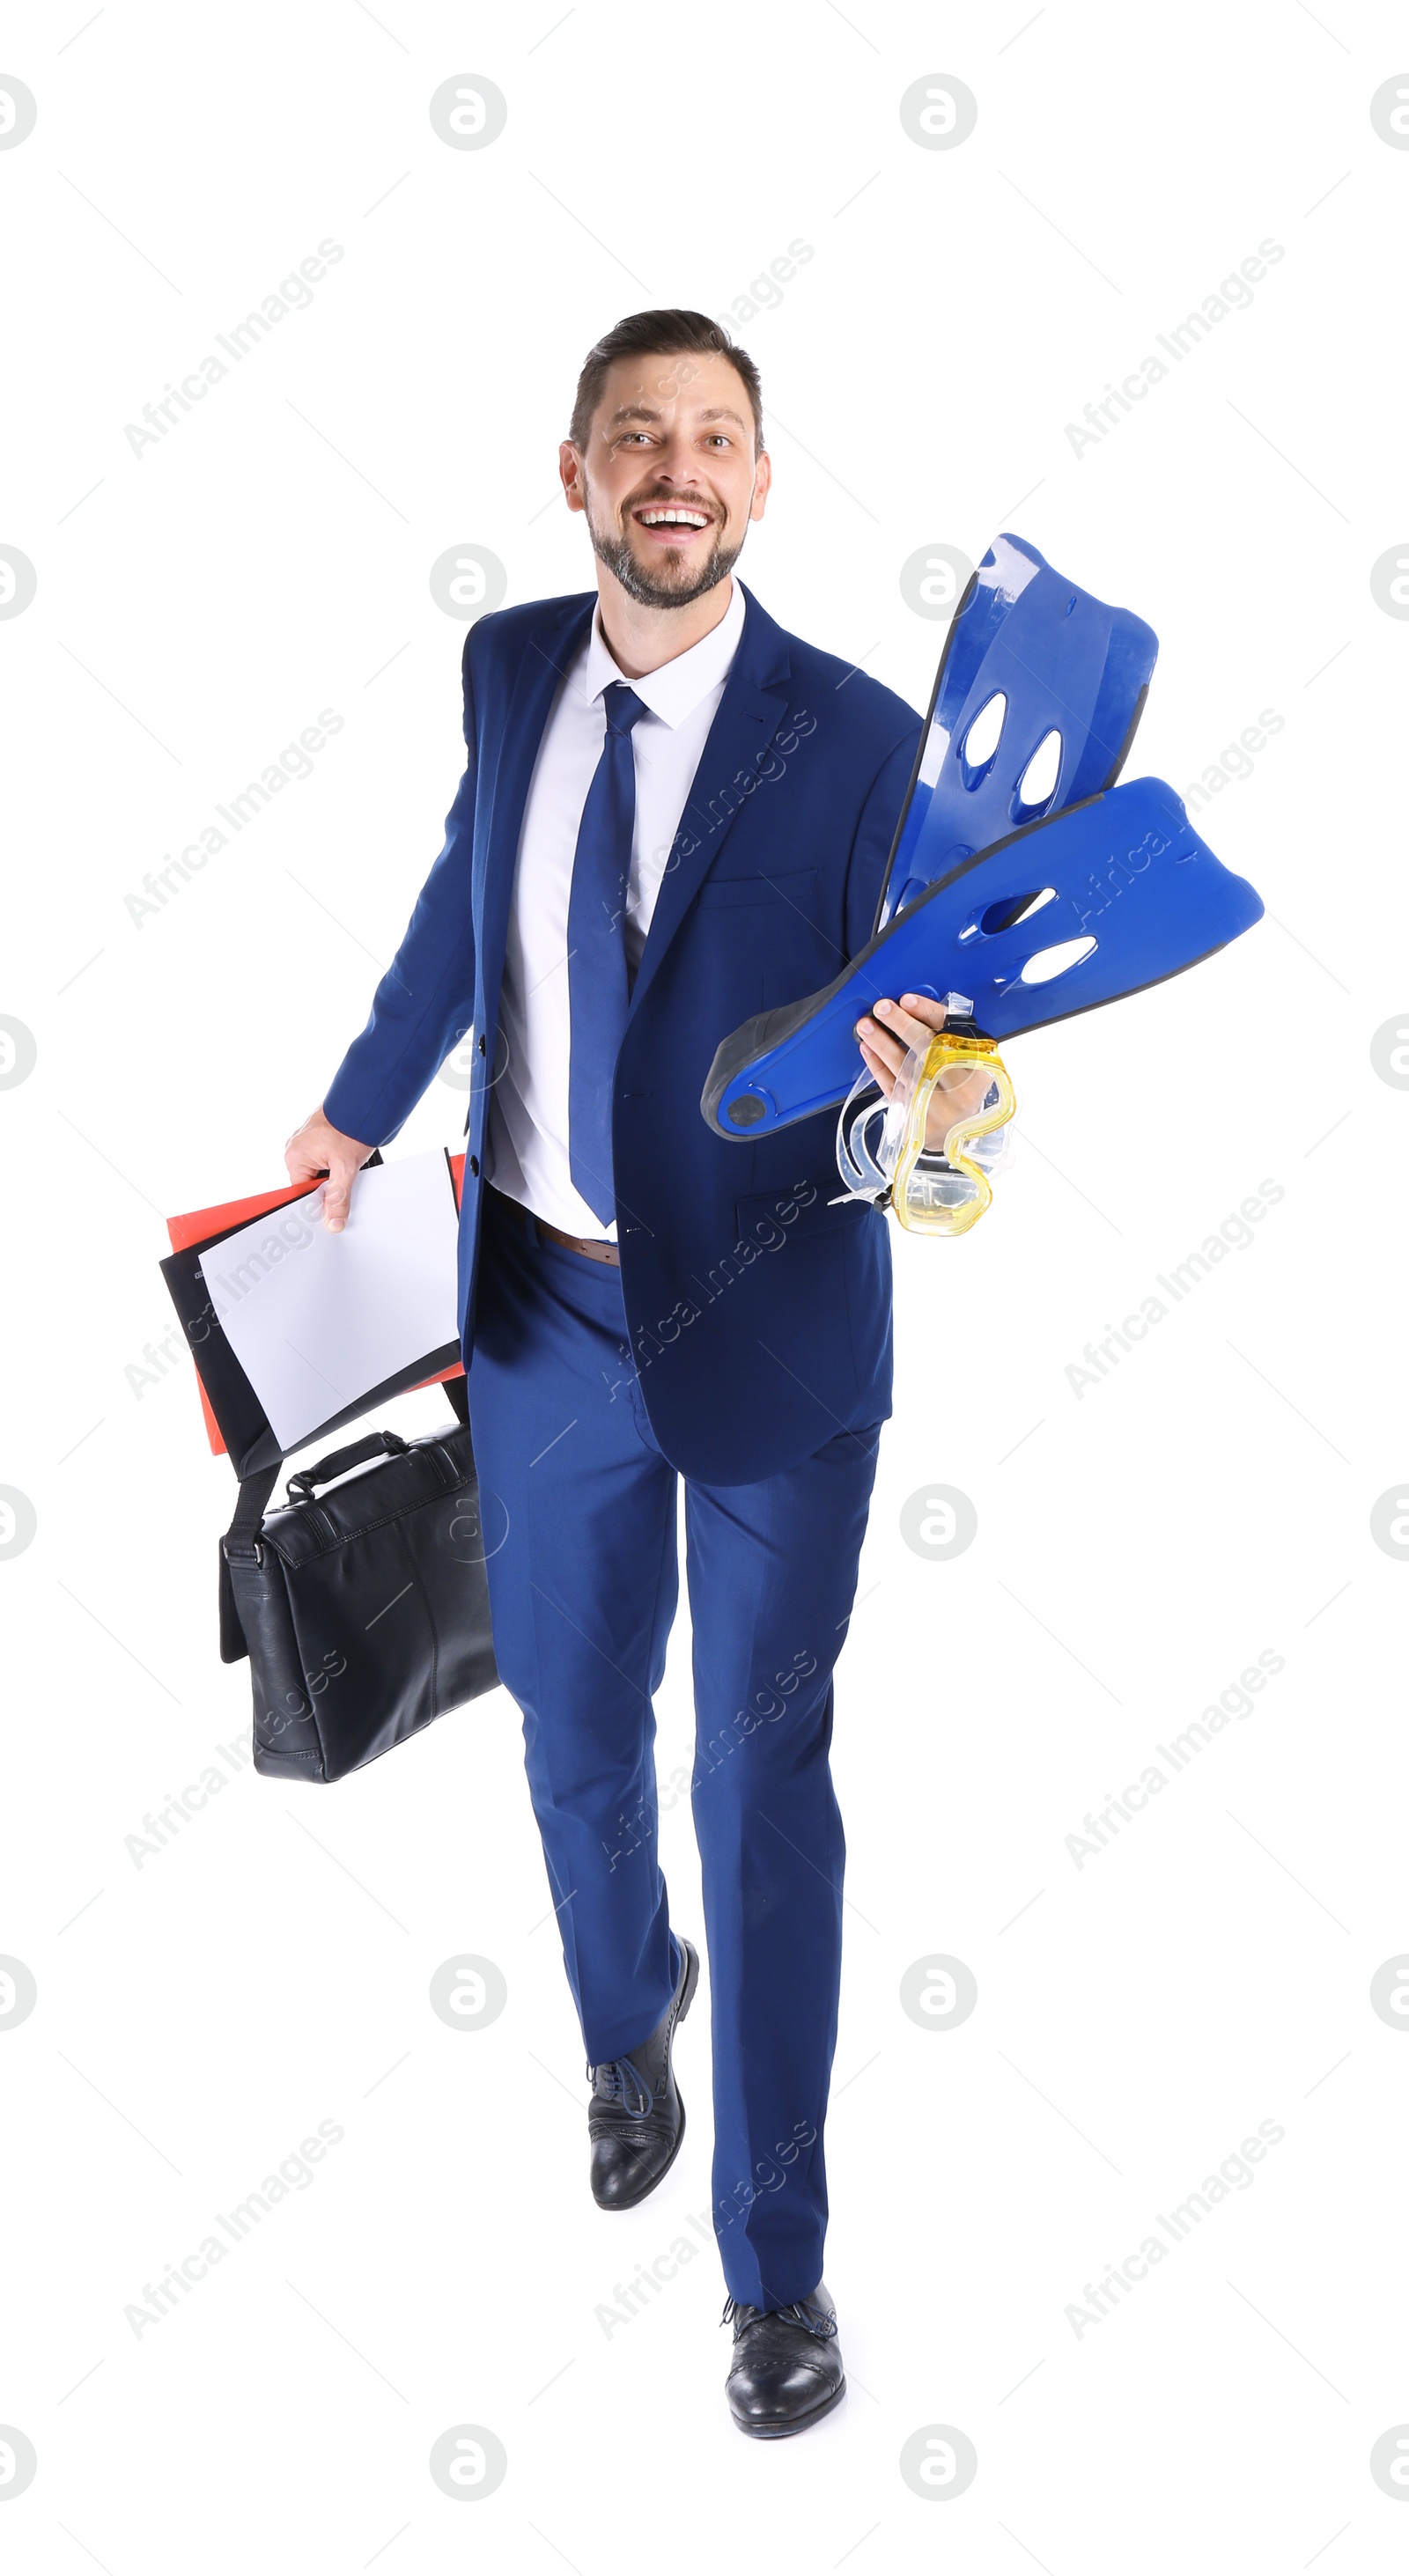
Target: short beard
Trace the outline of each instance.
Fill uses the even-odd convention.
[[[585,514],[596,558],[607,566],[633,601],[654,608],[682,608],[703,596],[730,574],[743,543],[728,547],[717,537],[702,568],[684,580],[672,578],[674,567],[670,558],[663,561],[659,576],[653,576],[636,560],[625,534],[612,538],[597,530],[590,509]]]

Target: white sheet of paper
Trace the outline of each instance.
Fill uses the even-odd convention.
[[[289,1450],[373,1387],[457,1339],[457,1214],[447,1156],[440,1150],[364,1170],[355,1180],[348,1225],[333,1235],[321,1224],[324,1188],[272,1211],[202,1253],[199,1267],[228,1340],[257,1394],[282,1448]]]

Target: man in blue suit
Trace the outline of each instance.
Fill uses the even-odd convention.
[[[671,2046],[699,1977],[696,1949],[672,1930],[657,1852],[653,1709],[677,1598],[676,1489],[684,1478],[698,1738],[692,1787],[711,1978],[715,2137],[712,2201],[735,2335],[728,2398],[741,2429],[766,2438],[793,2433],[835,2405],[844,2388],[834,2309],[821,2278],[826,2199],[823,2131],[837,2019],[844,1840],[829,1771],[834,1666],[848,1623],[891,1376],[890,1263],[885,1218],[861,1202],[838,1205],[832,1112],[754,1142],[725,1142],[704,1124],[698,1100],[719,1039],[747,1018],[824,985],[867,939],[922,729],[914,710],[872,679],[782,630],[731,572],[770,488],[756,367],[707,317],[678,309],[631,316],[589,353],[559,464],[567,502],[592,535],[598,588],[481,617],[463,651],[465,773],[400,949],[319,1110],[289,1143],[291,1177],[327,1172],[326,1221],[342,1224],[355,1171],[398,1131],[444,1059],[474,1031],[458,1281],[477,1472],[509,1533],[488,1564],[497,1664],[523,1715],[528,1777],[589,2066],[591,2187],[604,2210],[635,2206],[669,2169],[685,2129]],[[905,995],[861,1024],[862,1054],[887,1089],[909,1041],[943,1018]]]

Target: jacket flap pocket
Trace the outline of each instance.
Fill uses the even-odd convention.
[[[706,877],[695,900],[703,907],[750,905],[786,902],[810,916],[810,902],[816,875],[814,867],[761,874],[757,872],[735,876],[713,875]]]
[[[735,1204],[735,1216],[739,1237],[774,1243],[791,1235],[811,1235],[854,1225],[858,1219],[873,1213],[865,1202],[852,1200],[838,1206],[828,1204],[842,1191],[840,1179],[836,1174],[804,1183],[740,1197]]]

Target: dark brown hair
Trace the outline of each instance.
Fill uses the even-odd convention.
[[[724,326],[698,311],[682,308],[648,310],[624,318],[598,340],[588,354],[579,377],[569,430],[570,441],[581,451],[586,451],[591,424],[609,368],[617,358],[652,354],[671,355],[687,353],[725,356],[739,375],[748,395],[754,423],[756,450],[763,447],[761,381],[757,367],[745,351],[733,342]]]

